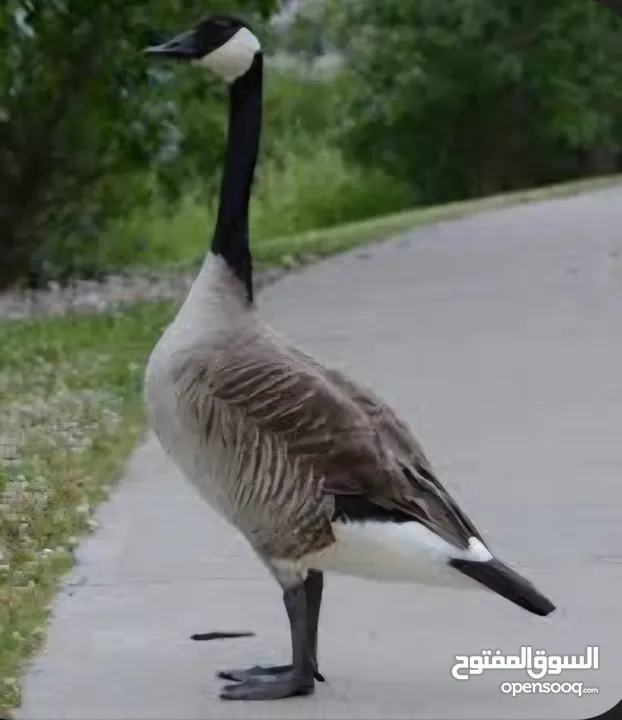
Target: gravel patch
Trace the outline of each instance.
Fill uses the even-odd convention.
[[[197,274],[197,270],[189,270],[181,272],[170,271],[112,274],[100,280],[77,280],[63,286],[52,281],[45,289],[29,290],[14,289],[0,293],[0,320],[8,320],[39,316],[56,316],[107,312],[123,305],[146,301],[181,301],[187,294]],[[255,274],[255,286],[258,291],[277,280],[293,269],[286,267],[259,270]]]

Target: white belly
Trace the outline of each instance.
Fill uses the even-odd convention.
[[[221,258],[208,253],[204,263],[187,297],[173,322],[165,331],[153,351],[146,370],[146,396],[150,426],[157,436],[164,450],[185,476],[211,505],[230,521],[232,512],[227,473],[231,466],[230,458],[217,432],[210,440],[206,428],[199,427],[196,417],[196,409],[180,407],[175,380],[178,370],[179,358],[199,348],[198,365],[209,366],[211,344],[221,345],[223,336],[245,333],[251,336],[256,332],[257,320],[248,310],[238,282]]]
[[[158,364],[157,347],[148,366],[146,377],[146,396],[149,426],[157,437],[163,450],[183,474],[197,489],[203,498],[216,510],[231,522],[232,510],[226,478],[222,476],[222,448],[208,447],[196,426],[190,426],[184,420],[185,415],[179,406],[175,388],[165,376]]]
[[[332,524],[336,543],[325,551],[304,560],[305,564],[316,569],[381,581],[405,582],[436,587],[447,587],[481,589],[479,585],[447,564],[450,558],[462,557],[483,561],[490,560],[492,556],[481,542],[472,537],[470,549],[461,551],[455,548],[417,522],[397,523],[367,521],[346,523],[338,522]]]

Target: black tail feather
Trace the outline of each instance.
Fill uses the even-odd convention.
[[[463,559],[453,559],[448,563],[460,572],[505,598],[528,611],[540,616],[547,616],[556,609],[554,605],[534,587],[532,583],[498,560],[494,559],[487,561],[475,561]]]

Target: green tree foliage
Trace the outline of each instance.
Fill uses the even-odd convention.
[[[310,63],[327,50],[327,40],[323,21],[325,9],[324,0],[305,0],[297,6],[297,12],[285,23],[275,29],[273,45],[279,49],[293,54]]]
[[[437,202],[618,169],[622,126],[622,21],[594,0],[333,0],[328,6],[333,41],[345,52],[350,80],[348,111],[344,120],[344,142],[356,160],[377,165],[413,182],[422,200]]]
[[[96,243],[108,221],[151,197],[154,177],[164,182],[169,195],[174,195],[199,165],[207,176],[214,166],[214,156],[222,150],[223,89],[191,73],[177,73],[171,69],[149,67],[141,52],[153,30],[180,31],[207,11],[241,11],[256,20],[273,10],[277,0],[106,0],[4,0],[0,5],[0,272],[0,286],[22,276],[35,280],[87,268],[76,240]],[[178,161],[180,143],[184,150],[184,164]]]

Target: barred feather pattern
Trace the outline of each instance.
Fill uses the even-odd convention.
[[[293,353],[302,361],[324,374],[327,380],[341,390],[365,415],[379,437],[386,454],[384,459],[391,458],[389,486],[396,495],[382,485],[382,479],[373,483],[374,491],[369,497],[381,507],[392,507],[403,510],[405,518],[419,521],[436,534],[457,547],[465,549],[469,547],[470,537],[483,541],[481,534],[440,482],[422,446],[405,422],[399,418],[390,406],[370,388],[348,376],[338,369],[325,367],[296,347],[289,345],[288,350]]]
[[[212,458],[209,484],[215,482],[225,486],[226,499],[220,508],[232,523],[241,530],[259,554],[267,558],[295,560],[334,544],[330,520],[334,512],[334,500],[324,492],[324,479],[313,461],[309,438],[314,437],[314,445],[321,444],[321,420],[301,413],[309,394],[295,394],[296,375],[294,368],[267,362],[259,349],[266,346],[260,339],[237,336],[222,343],[220,351],[199,346],[181,360],[174,381],[177,388],[178,408],[187,426],[202,439],[202,450]]]
[[[383,515],[397,522],[417,521],[458,549],[468,549],[471,538],[483,539],[438,479],[422,448],[405,423],[376,394],[335,368],[327,368],[288,342],[259,319],[253,307],[246,307],[242,288],[219,258],[209,255],[178,316],[159,341],[148,363],[146,391],[150,425],[168,454],[209,503],[244,534],[261,557],[296,561],[334,545],[333,522],[346,520],[354,507],[372,518]]]
[[[198,450],[212,457],[210,475],[225,493],[224,513],[246,536],[253,546],[263,557],[296,560],[329,547],[334,541],[331,524],[335,517],[336,504],[342,502],[347,509],[346,497],[363,497],[373,507],[402,513],[405,520],[417,520],[458,548],[468,548],[470,537],[481,537],[436,478],[420,446],[403,423],[373,393],[336,370],[328,370],[293,347],[285,346],[265,328],[226,334],[207,345],[198,344],[179,356],[173,380],[177,389],[178,409],[189,432],[203,439]]]

